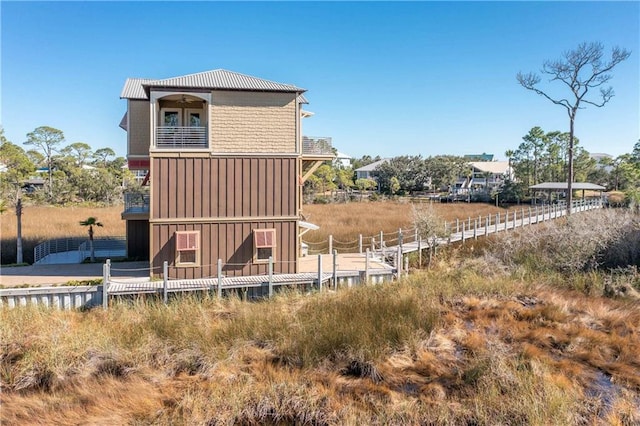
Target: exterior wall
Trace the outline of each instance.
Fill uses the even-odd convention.
[[[217,276],[217,259],[223,259],[223,275],[228,276],[254,275],[267,274],[268,265],[263,263],[253,263],[253,229],[270,228],[276,228],[277,246],[275,252],[274,273],[297,273],[297,220],[287,221],[254,221],[232,222],[151,224],[151,242],[156,251],[150,264],[155,274],[161,273],[163,262],[167,260],[169,267],[169,277],[177,279],[187,279],[207,277]],[[200,266],[192,267],[175,267],[175,240],[174,235],[176,231],[200,231],[201,250],[200,255]]]
[[[149,260],[149,220],[127,220],[126,223],[127,249],[127,257],[132,258],[136,258],[139,260]]]
[[[223,91],[213,91],[209,118],[210,128],[211,151],[219,153],[296,153],[296,131],[297,116],[296,93],[288,93]]]
[[[292,273],[297,271],[297,250],[299,242],[297,225],[299,213],[298,190],[299,159],[295,156],[285,157],[224,157],[196,156],[184,157],[167,155],[162,157],[155,153],[151,162],[151,265],[158,274],[164,261],[169,262],[171,278],[196,278],[216,275],[217,258],[225,262],[224,273],[228,276],[262,274],[267,272],[267,264],[253,264],[253,229],[266,228],[275,228],[277,241],[275,273]],[[175,267],[175,231],[200,231],[200,267]]]
[[[128,115],[129,126],[128,131],[128,155],[132,156],[148,156],[150,145],[150,105],[148,101],[144,100],[129,100]]]
[[[289,218],[298,216],[296,197],[298,178],[298,158],[292,157],[265,158],[261,157],[158,157],[154,156],[152,160],[151,183],[151,219],[183,219],[214,220],[218,218]]]

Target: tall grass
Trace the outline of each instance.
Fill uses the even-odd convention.
[[[396,283],[314,294],[284,293],[264,302],[248,303],[237,300],[183,298],[166,305],[141,301],[116,303],[106,311],[62,312],[32,307],[0,310],[0,376],[3,408],[0,419],[3,424],[34,422],[72,424],[82,417],[86,423],[195,424],[585,424],[623,420],[630,424],[640,419],[634,400],[640,396],[640,366],[635,355],[640,351],[638,302],[589,297],[501,274],[487,275],[482,260],[469,261],[453,256],[435,263],[432,269]],[[593,380],[598,375],[612,378],[610,386]],[[606,391],[606,400],[593,396]]]

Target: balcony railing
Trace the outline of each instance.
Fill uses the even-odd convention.
[[[198,149],[207,148],[208,144],[206,132],[206,127],[172,127],[164,126],[156,128],[156,148],[163,148]]]
[[[303,155],[312,155],[333,156],[335,155],[333,150],[331,137],[311,137],[303,136],[303,141],[302,151]]]
[[[149,194],[135,193],[124,193],[124,213],[148,213],[150,204],[150,198]]]

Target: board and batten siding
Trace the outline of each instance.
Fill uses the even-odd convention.
[[[209,125],[210,147],[213,152],[223,153],[296,153],[296,125],[297,105],[296,93],[265,92],[221,91],[217,90],[212,92],[212,101],[210,109]]]
[[[214,222],[216,218],[281,217],[297,217],[299,213],[297,203],[298,159],[294,157],[267,158],[259,157],[248,158],[224,157],[192,157],[188,158],[172,157],[153,157],[151,178],[152,182],[152,198],[151,219],[192,218],[209,218]]]
[[[299,159],[295,156],[285,157],[261,157],[159,156],[155,154],[151,160],[151,206],[150,213],[152,266],[155,274],[160,273],[164,260],[169,261],[169,277],[181,279],[198,278],[216,275],[217,260],[221,259],[225,265],[223,271],[226,276],[250,275],[267,273],[267,264],[253,264],[253,229],[275,228],[277,241],[275,273],[297,273],[297,248],[299,241],[297,232]],[[200,266],[186,267],[175,267],[175,235],[176,231],[200,231]]]
[[[275,258],[274,273],[297,273],[297,221],[288,221],[258,221],[236,222],[166,224],[162,223],[155,223],[151,224],[152,243],[155,253],[151,263],[155,274],[161,273],[163,261],[167,260],[169,267],[169,276],[174,279],[191,279],[217,276],[217,259],[223,259],[223,275],[228,276],[257,275],[266,274],[268,266],[263,263],[253,263],[253,229],[275,228],[276,232],[277,246],[275,252]],[[190,267],[175,267],[175,240],[174,236],[176,231],[199,231],[201,240],[200,266]]]

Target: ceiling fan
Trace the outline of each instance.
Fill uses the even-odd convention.
[[[192,99],[187,99],[185,95],[182,95],[182,98],[177,101],[177,103],[182,104],[188,104],[194,102]]]

